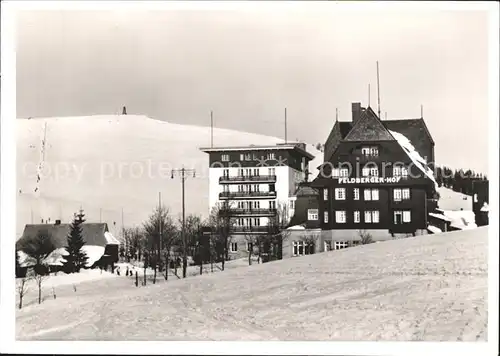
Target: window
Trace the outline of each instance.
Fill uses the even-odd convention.
[[[393,195],[394,201],[410,200],[410,189],[408,188],[397,188],[393,190]]]
[[[253,251],[253,244],[251,242],[247,242],[247,244],[246,248],[248,252],[249,252]]]
[[[230,244],[230,252],[237,252],[237,243],[234,242]]]
[[[260,218],[254,218],[253,225],[254,226],[260,226]]]
[[[244,161],[245,157],[244,154],[240,154],[240,161]]]
[[[334,248],[336,250],[343,249],[349,247],[349,245],[347,241],[335,241]]]
[[[238,169],[238,176],[242,177],[243,175],[244,177],[244,170],[242,169]]]
[[[411,221],[411,211],[407,210],[405,211],[394,211],[394,224],[398,225],[401,224],[406,223],[410,223]]]
[[[305,241],[293,241],[293,250],[292,252],[293,256],[300,256],[312,254],[314,253],[314,244],[310,243],[306,243]]]
[[[341,168],[339,172],[339,176],[345,178],[349,177],[349,169],[347,168]]]
[[[238,185],[238,192],[243,192],[243,185]]]
[[[354,188],[353,190],[354,196],[354,200],[359,200],[360,198],[360,192],[359,188]]]
[[[257,185],[253,185],[253,191],[255,192],[259,192],[260,190],[260,185],[256,184]]]
[[[337,168],[333,168],[332,171],[332,178],[339,178],[340,174],[340,170]]]
[[[399,166],[395,166],[394,168],[393,166],[393,177],[400,177],[404,179],[408,178],[408,171],[406,167]]]
[[[361,151],[362,155],[369,157],[377,157],[379,154],[378,147],[374,146],[370,146],[372,147],[362,147]]]
[[[267,159],[269,160],[273,160],[277,159],[275,157],[275,153],[268,153],[267,155]]]
[[[346,198],[346,188],[335,188],[335,200],[345,200]]]
[[[369,210],[365,211],[365,223],[372,224],[376,224],[380,222],[380,214],[378,210]]]
[[[360,223],[360,211],[354,211],[354,223]]]
[[[308,220],[318,220],[318,209],[308,209]]]
[[[379,217],[379,211],[375,210],[373,211],[365,211],[365,223],[378,223],[380,222]]]
[[[223,185],[223,192],[225,193],[229,193],[229,186],[227,185]]]
[[[324,214],[324,223],[328,223],[328,211],[325,211]]]
[[[365,177],[378,177],[379,175],[378,167],[363,167],[362,170],[362,176]]]
[[[229,169],[224,169],[223,172],[223,177],[229,177]]]
[[[289,205],[290,209],[295,209],[295,200],[290,200]]]
[[[268,175],[273,176],[275,175],[275,168],[268,168]]]
[[[251,153],[247,153],[246,155],[245,153],[245,160],[250,161],[252,160],[252,155]]]
[[[223,162],[228,162],[230,159],[228,154],[222,154],[221,159]]]
[[[365,189],[364,192],[364,200],[366,201],[379,200],[379,189]]]
[[[270,201],[269,204],[269,208],[272,209],[276,209],[276,202],[274,201]]]
[[[257,168],[253,170],[253,175],[255,176],[259,176],[260,175],[259,170],[258,168]]]
[[[346,223],[346,212],[344,211],[336,211],[335,214],[335,218],[337,223]]]
[[[323,190],[323,197],[326,202],[328,199],[328,190],[329,189],[325,188]]]

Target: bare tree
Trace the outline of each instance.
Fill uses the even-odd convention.
[[[172,226],[173,222],[172,218],[169,214],[169,210],[163,206],[158,206],[153,212],[148,221],[143,224],[144,235],[146,246],[146,250],[148,253],[148,263],[154,270],[154,276],[153,283],[156,283],[157,270],[161,255],[162,245],[165,241],[164,237],[167,233],[165,230]]]
[[[144,235],[142,230],[138,227],[131,228],[125,228],[123,234],[125,250],[125,255],[128,261],[132,260],[130,259],[140,260],[140,256],[142,251]]]
[[[306,255],[311,254],[315,254],[316,252],[317,243],[318,243],[320,236],[318,233],[312,232],[307,232],[309,233],[304,233],[300,238],[300,240],[304,242],[304,247],[305,251],[304,251]]]
[[[370,244],[374,242],[371,234],[367,232],[364,230],[360,230],[359,229],[358,234],[360,238],[360,243],[364,245],[365,244]]]
[[[19,297],[19,309],[22,309],[23,301],[24,296],[25,296],[28,291],[28,283],[32,280],[34,276],[34,271],[30,268],[28,268],[26,275],[20,279],[17,285],[17,290]]]
[[[212,230],[212,248],[216,255],[216,261],[222,261],[222,271],[225,267],[225,262],[228,257],[228,250],[231,239],[231,232],[235,222],[235,220],[231,213],[233,206],[232,202],[228,201],[226,202],[218,203],[213,207],[209,217],[209,225]]]
[[[193,257],[195,253],[195,251],[198,241],[198,237],[200,229],[201,223],[201,217],[191,214],[189,214],[185,219],[184,228],[185,240],[187,255]],[[185,278],[187,269],[187,258],[185,261],[183,258],[183,278]],[[182,229],[182,216],[178,220],[179,227]]]
[[[38,288],[38,302],[40,305],[42,301],[42,297],[41,295],[43,282],[48,278],[48,276],[44,274],[40,273],[35,273],[34,276],[35,281]]]
[[[291,231],[287,230],[290,220],[290,214],[289,207],[287,203],[279,202],[276,211],[275,215],[269,219],[267,227],[267,235],[266,240],[264,243],[269,251],[266,251],[266,253],[270,253],[275,259],[282,259],[282,255],[283,243],[288,239]]]

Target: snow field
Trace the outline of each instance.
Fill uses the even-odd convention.
[[[16,338],[23,340],[365,340],[377,340],[474,341],[487,339],[487,243],[488,227],[472,230],[422,236],[355,247],[242,268],[236,268],[220,273],[136,288],[130,287],[124,290],[99,286],[100,294],[91,293],[68,299],[66,303],[47,302],[18,311],[16,317]],[[81,283],[90,287],[93,283]]]

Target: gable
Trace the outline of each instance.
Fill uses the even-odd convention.
[[[393,141],[395,140],[373,111],[369,106],[368,108],[361,113],[361,116],[353,126],[351,130],[344,139],[346,141]]]

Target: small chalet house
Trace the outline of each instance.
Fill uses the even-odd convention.
[[[336,121],[325,145],[324,162],[319,168],[319,175],[305,187],[301,187],[297,193],[295,215],[290,226],[301,224],[307,229],[321,229],[320,237],[315,252],[328,249],[339,249],[360,243],[362,233],[369,233],[374,241],[427,233],[427,215],[436,208],[436,183],[433,176],[434,142],[423,119],[381,120],[370,107],[364,109],[360,103],[352,103],[352,122],[344,122]],[[297,244],[294,231],[290,240],[290,251],[283,251],[283,254],[301,255],[299,250],[296,254],[293,246]],[[303,203],[312,199],[317,193],[315,203]]]
[[[83,238],[86,243],[83,248],[88,257],[87,266],[90,268],[100,266],[104,267],[112,265],[118,261],[118,254],[119,242],[109,231],[107,223],[82,223],[82,232]],[[23,252],[23,246],[31,240],[37,237],[38,233],[42,231],[49,233],[56,248],[50,256],[45,260],[45,264],[48,265],[50,270],[58,270],[63,263],[64,255],[66,254],[65,247],[67,244],[67,238],[70,232],[70,224],[61,224],[60,220],[56,220],[55,224],[30,224],[26,225],[22,236],[16,243],[16,250],[20,251],[19,253],[22,267],[26,267],[30,265],[29,259]]]

